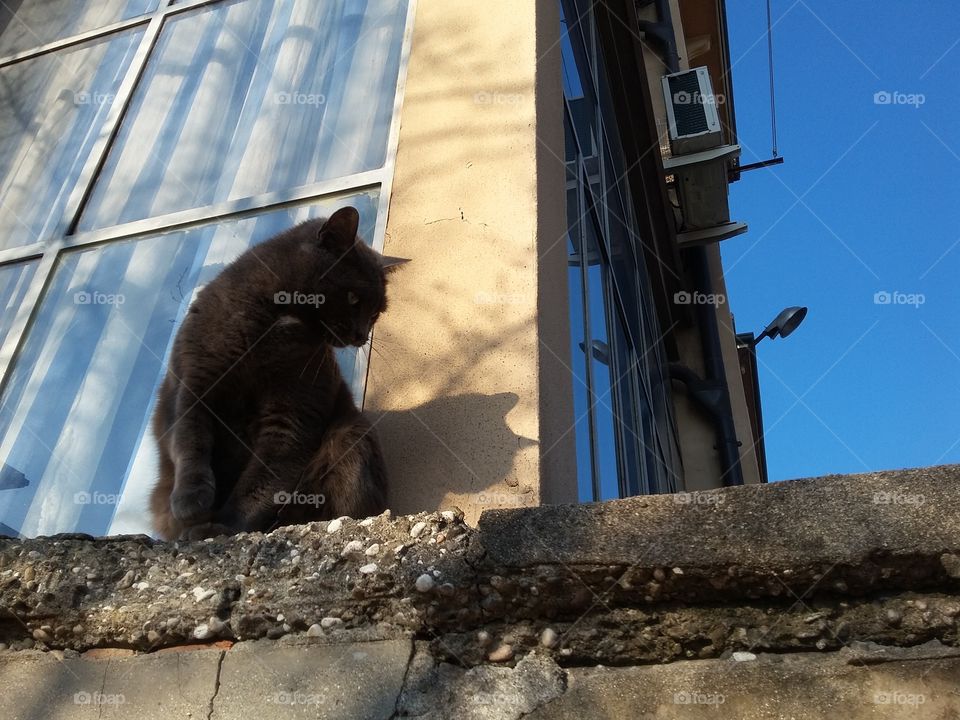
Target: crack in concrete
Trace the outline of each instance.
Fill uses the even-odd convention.
[[[394,704],[394,711],[389,720],[393,720],[402,716],[400,715],[401,709],[400,704],[406,690],[412,664],[416,651],[416,640],[411,637],[411,642],[410,653],[407,659],[404,675],[399,691]]]
[[[111,663],[112,662],[108,659],[105,665],[99,695],[96,699],[98,710],[98,718],[102,718],[103,702],[104,693],[106,685],[107,677]]]
[[[209,701],[208,707],[207,720],[212,720],[215,701],[219,693],[221,682],[220,683],[222,667],[226,655],[226,651],[221,651],[219,654],[215,678],[214,691]]]

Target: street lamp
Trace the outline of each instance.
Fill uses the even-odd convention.
[[[755,338],[749,333],[738,335],[738,341],[743,338],[742,342],[747,342],[748,336],[750,344],[754,346],[766,337],[774,338],[778,336],[784,338],[791,334],[802,322],[808,311],[807,307],[792,306],[782,310],[772,322]]]
[[[736,339],[741,373],[744,379],[744,391],[751,423],[760,474],[762,482],[768,482],[759,381],[755,347],[764,338],[788,337],[801,323],[809,310],[805,307],[793,306],[782,310],[770,324],[757,336],[752,333],[737,334]]]

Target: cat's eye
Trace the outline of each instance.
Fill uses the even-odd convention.
[[[347,294],[347,300],[350,305],[355,305],[359,303],[359,298],[354,292],[350,291]]]

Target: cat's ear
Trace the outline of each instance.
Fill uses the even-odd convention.
[[[325,222],[319,232],[319,239],[332,249],[344,252],[352,247],[356,242],[359,223],[360,219],[358,211],[352,207],[347,207],[339,209]]]
[[[409,259],[397,257],[381,255],[380,260],[381,267],[386,273],[390,273],[397,269],[400,266],[410,261]]]

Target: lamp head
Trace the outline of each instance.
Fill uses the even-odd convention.
[[[767,336],[773,338],[778,336],[782,337],[786,337],[792,333],[801,323],[806,316],[808,309],[807,307],[792,306],[781,311],[777,316],[763,331],[756,339],[754,345]]]

